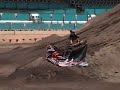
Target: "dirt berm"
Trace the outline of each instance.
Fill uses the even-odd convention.
[[[45,46],[46,42],[43,43],[44,44],[39,44],[48,39],[43,39],[43,41],[41,41],[35,44],[36,45],[31,47],[25,48],[21,48],[15,49],[5,53],[0,54],[0,76],[1,78],[5,77],[12,76],[12,75],[16,77],[25,73],[26,77],[26,79],[33,79],[38,78],[41,80],[46,78],[47,80],[51,79],[62,80],[68,79],[70,80],[77,79],[84,76],[88,78],[95,78],[102,79],[113,82],[120,82],[120,16],[120,5],[117,5],[117,6],[105,13],[93,19],[92,19],[87,23],[81,29],[75,32],[79,35],[79,36],[81,40],[87,40],[88,44],[88,50],[87,57],[89,61],[89,67],[83,68],[79,67],[67,68],[63,68],[55,66],[45,60]],[[68,36],[66,36],[62,38],[57,38],[53,40],[54,35],[53,35],[51,41],[49,36],[49,39],[47,42],[54,41],[56,46],[60,47],[65,45],[68,40]],[[64,77],[68,77],[69,78],[64,78]]]

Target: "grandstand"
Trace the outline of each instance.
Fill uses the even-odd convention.
[[[0,30],[45,30],[67,30],[74,29],[74,30],[78,29],[85,23],[90,19],[105,12],[111,8],[115,5],[119,3],[120,3],[120,0],[80,0],[0,0]]]

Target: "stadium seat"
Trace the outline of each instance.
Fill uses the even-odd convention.
[[[15,20],[16,18],[15,19],[15,14],[13,13],[3,13],[1,19],[4,20]]]
[[[86,15],[77,15],[77,21],[87,21],[88,20],[88,16]]]
[[[44,23],[43,24],[39,24],[39,29],[41,30],[45,30],[49,29],[49,25]]]
[[[68,9],[67,8],[66,13],[69,13],[76,14],[76,9]]]
[[[57,2],[57,4],[55,3],[50,3],[49,6],[50,9],[59,9],[57,8],[62,9],[63,9],[67,7],[68,7],[68,5],[63,3],[59,3],[59,6]]]
[[[63,27],[63,29],[74,29],[74,27],[75,29],[74,24],[64,24]]]
[[[50,11],[41,11],[41,13],[52,14],[53,14],[53,10],[48,10]]]
[[[50,29],[61,29],[61,24],[51,24],[50,27]]]
[[[54,14],[64,14],[65,12],[65,10],[54,10]]]
[[[16,7],[16,2],[7,2],[6,4],[6,8],[15,9]]]
[[[76,24],[76,29],[80,29],[83,25],[84,24]]]
[[[106,12],[106,9],[95,9],[95,14],[102,14],[102,13]]]
[[[29,20],[29,14],[25,13],[18,13],[17,15],[17,19],[20,20]]]
[[[38,9],[38,3],[31,2],[33,3],[29,3],[28,6],[29,9]]]
[[[47,3],[39,3],[38,8],[41,9],[48,9],[49,8]]]
[[[0,8],[4,8],[5,7],[5,3],[3,2],[4,1],[0,2]]]
[[[12,25],[12,29],[25,29],[25,25],[22,23],[13,23]]]
[[[37,23],[27,23],[26,25],[26,29],[39,29],[39,24]]]
[[[85,9],[85,12],[88,14],[95,14],[95,10],[93,9]]]
[[[65,21],[75,21],[76,20],[75,15],[76,14],[65,14]]]
[[[21,2],[17,2],[17,7],[20,9],[27,9],[28,7],[28,6],[27,2],[23,2],[19,1]]]
[[[40,16],[42,19],[42,21],[51,21],[50,14],[42,13],[41,12]]]
[[[62,21],[63,19],[63,14],[53,14],[52,20],[55,21]]]
[[[9,23],[0,23],[0,29],[4,29],[2,30],[7,29],[11,29],[11,27]]]

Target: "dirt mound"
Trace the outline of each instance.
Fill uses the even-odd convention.
[[[42,59],[42,62],[46,62],[44,63],[40,63],[36,65],[38,58],[44,58],[45,56],[45,46],[47,42],[56,43],[54,44],[60,47],[64,47],[68,41],[68,36],[66,36],[61,39],[61,37],[54,35],[51,36],[43,39],[42,41],[36,43],[35,46],[26,48],[19,49],[15,49],[11,51],[6,53],[0,54],[0,66],[5,65],[3,69],[8,70],[10,68],[5,66],[14,66],[11,71],[17,70],[18,71],[22,68],[24,67],[24,68],[22,71],[27,70],[26,72],[30,73],[26,76],[30,76],[30,79],[35,77],[35,81],[37,77],[38,78],[40,79],[43,78],[50,79],[53,77],[57,79],[63,78],[64,80],[64,77],[69,77],[69,79],[74,79],[73,76],[77,77],[83,74],[90,77],[98,77],[102,79],[105,79],[115,81],[120,81],[120,65],[119,61],[120,55],[120,17],[119,19],[120,13],[120,5],[119,5],[114,8],[106,13],[95,18],[89,21],[80,31],[78,29],[77,33],[80,37],[81,40],[87,40],[88,44],[88,51],[87,56],[89,60],[90,66],[87,68],[81,68],[81,69],[76,67],[74,68],[59,68],[55,66]],[[1,71],[0,76],[5,75],[3,74],[7,72],[2,72]],[[32,70],[31,68],[25,69],[25,68],[26,67],[32,67]],[[14,72],[10,72],[7,76],[8,76]],[[24,72],[20,72],[21,75]],[[17,73],[13,73],[16,74],[17,77]]]
[[[55,43],[57,41],[61,40],[62,37],[55,34],[51,34],[53,35],[43,38],[41,38],[43,39],[35,43],[37,45],[47,45],[45,44],[49,42],[50,43]]]
[[[101,78],[105,79],[106,80],[115,81],[120,81],[120,61],[119,63],[120,57],[120,17],[119,19],[120,13],[120,5],[118,5],[106,13],[95,18],[89,21],[82,30],[77,32],[78,36],[79,34],[81,39],[86,39],[88,42],[88,54],[90,55],[89,59],[91,64],[90,66],[95,74]]]
[[[117,5],[117,6],[105,13],[95,18],[90,20],[82,29],[77,31],[77,33],[79,36],[81,40],[87,40],[88,44],[88,56],[90,65],[89,69],[85,69],[84,72],[85,75],[90,76],[97,76],[102,79],[106,80],[115,81],[120,81],[120,71],[119,67],[120,67],[119,61],[120,55],[120,20],[119,15],[120,17],[120,5]],[[68,42],[67,36],[66,38],[62,38],[64,39],[56,43],[57,46],[61,47],[65,46],[66,42]]]
[[[79,73],[75,71],[73,67],[71,67],[71,69],[68,67],[59,67],[55,65],[54,65],[50,62],[49,62],[46,60],[44,60],[46,59],[41,57],[28,64],[20,68],[14,73],[13,73],[8,77],[11,79],[21,80],[20,76],[21,77],[25,78],[24,79],[24,82],[50,82],[48,81],[53,82],[60,81],[58,82],[65,81],[77,81],[86,80],[90,79],[88,77],[84,77],[84,75],[80,75],[80,71]]]

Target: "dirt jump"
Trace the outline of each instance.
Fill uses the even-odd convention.
[[[32,89],[41,90],[55,90],[53,89],[62,90],[114,90],[120,90],[120,16],[120,5],[117,5],[117,6],[103,14],[96,17],[87,22],[81,29],[76,31],[77,34],[80,38],[80,40],[87,40],[88,47],[87,52],[86,58],[87,58],[89,65],[88,67],[77,67],[79,66],[71,67],[60,67],[53,64],[45,59],[46,53],[46,45],[49,41],[58,47],[62,47],[66,45],[66,42],[69,42],[69,38],[68,40],[69,35],[64,37],[60,37],[56,35],[53,35],[42,40],[36,43],[30,47],[20,47],[12,49],[7,52],[0,53],[0,89],[3,90],[22,90],[20,89],[27,90],[34,90]]]

